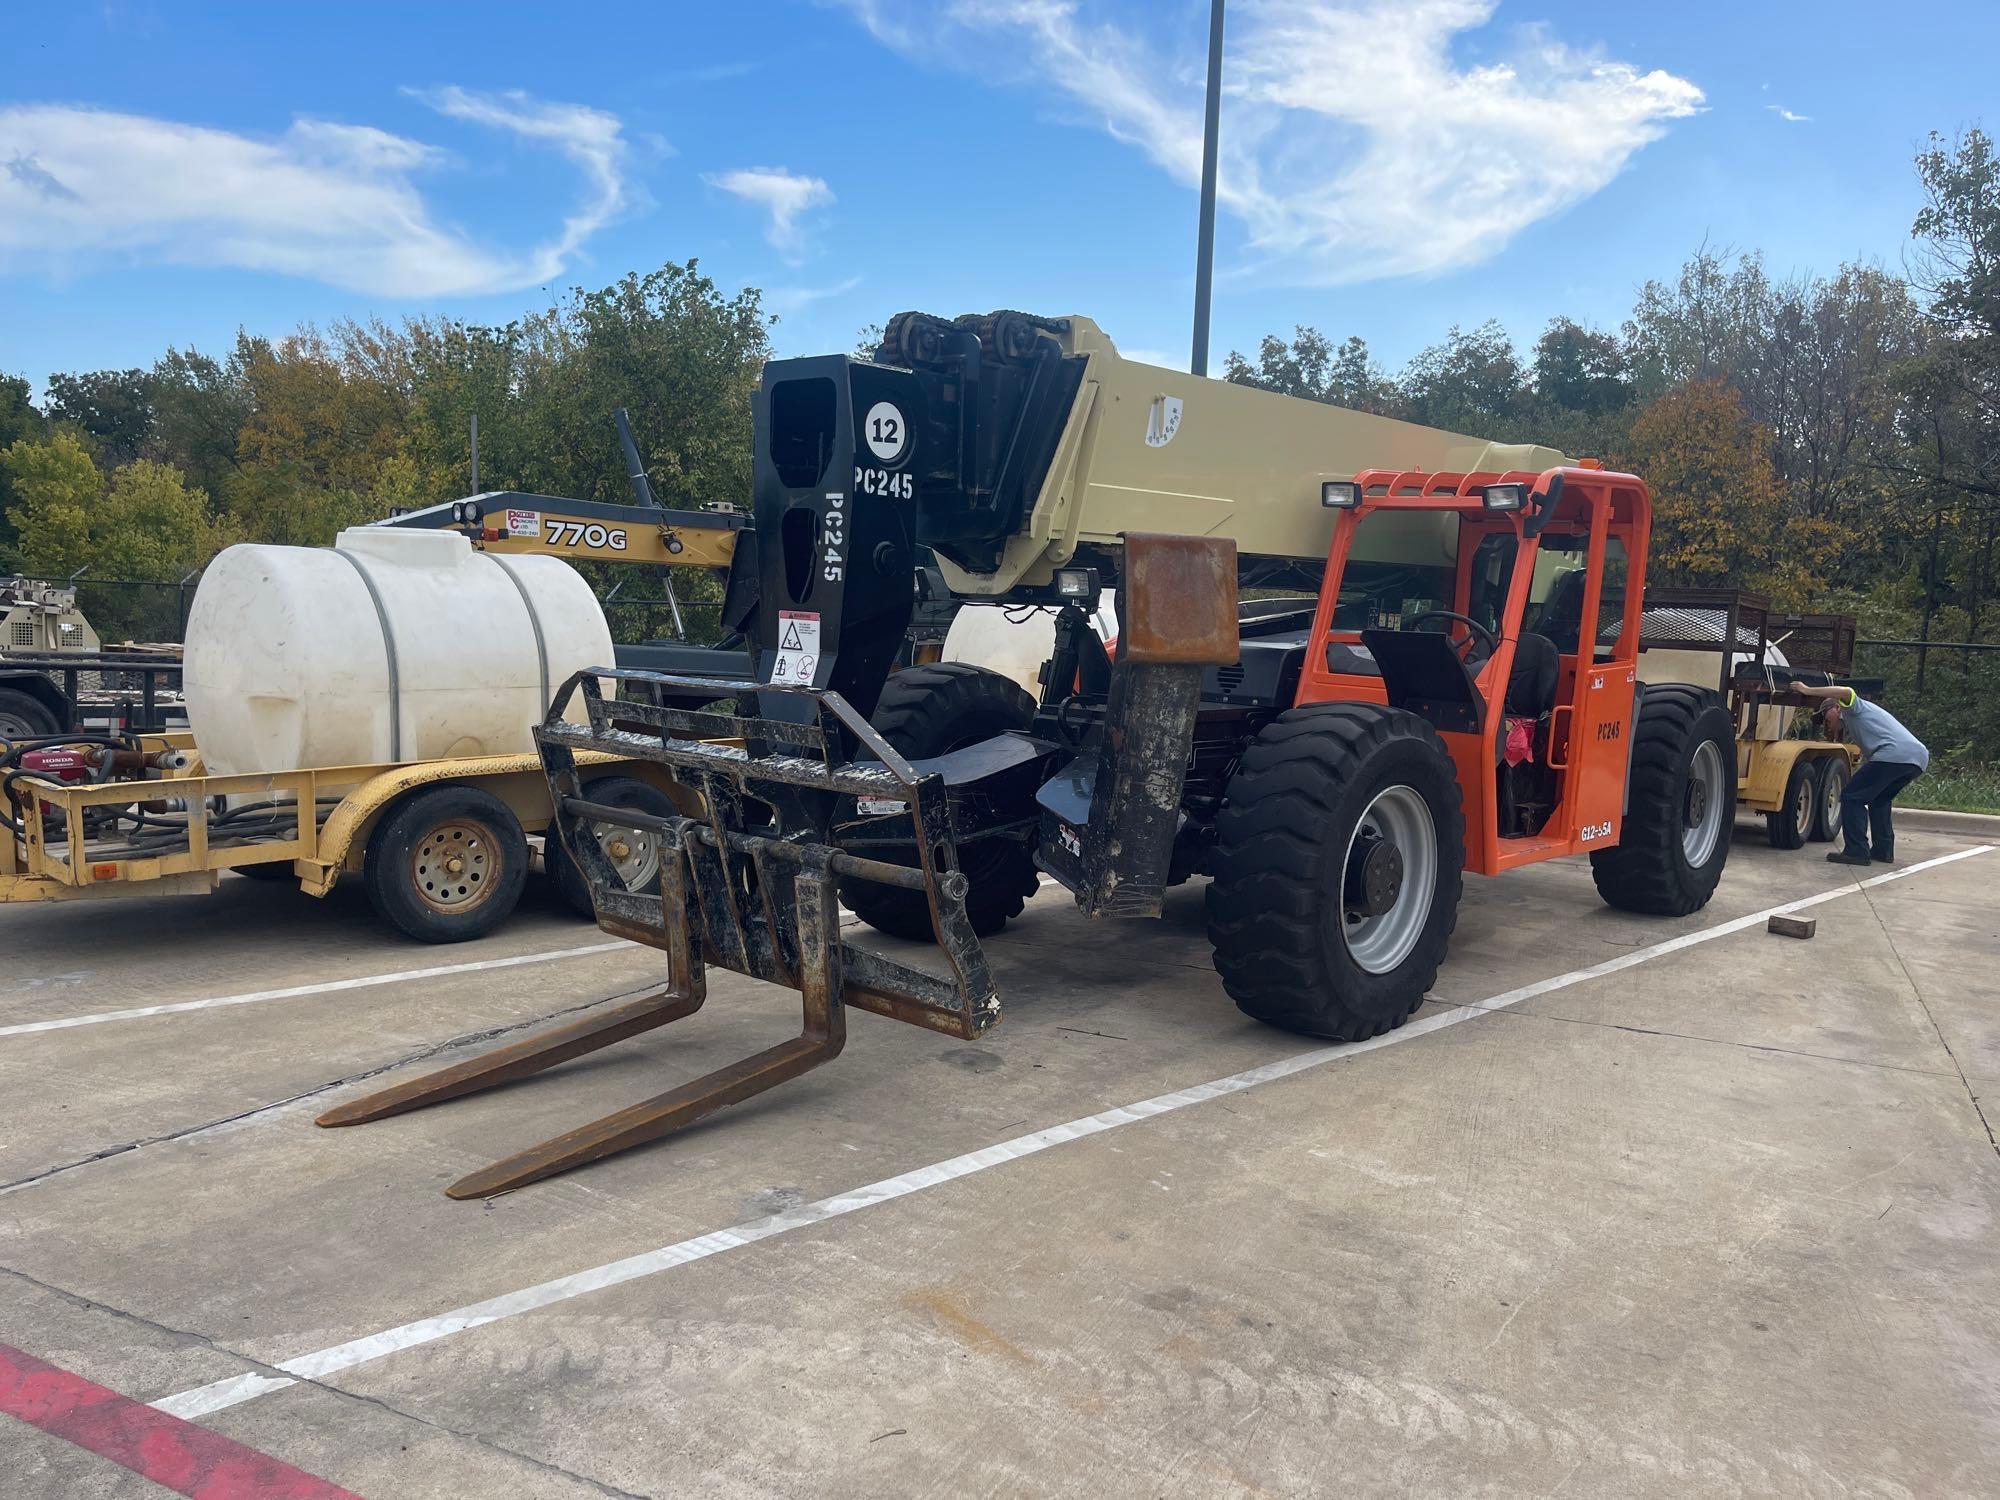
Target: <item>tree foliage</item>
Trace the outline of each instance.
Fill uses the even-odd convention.
[[[60,428],[44,440],[19,439],[0,454],[0,470],[5,470],[12,499],[8,512],[20,565],[26,571],[62,579],[88,565],[88,528],[90,511],[102,490],[102,479],[88,449],[74,432]]]
[[[1740,586],[1789,592],[1793,581],[1781,557],[1784,531],[1782,493],[1772,456],[1771,432],[1749,420],[1739,396],[1721,379],[1709,378],[1678,386],[1644,408],[1632,425],[1622,466],[1646,477],[1653,499],[1654,534],[1648,573],[1649,581],[1705,586]]]
[[[768,319],[754,290],[727,296],[690,261],[567,295],[545,310],[497,328],[444,318],[301,329],[275,340],[242,333],[223,355],[171,349],[150,369],[54,375],[38,411],[23,380],[0,381],[0,448],[21,448],[0,472],[0,563],[65,576],[84,566],[94,575],[179,579],[232,538],[323,546],[341,529],[470,491],[470,420],[479,419],[480,486],[607,501],[631,498],[611,413],[626,406],[657,497],[669,507],[696,508],[709,500],[748,500],[752,390],[768,350]],[[134,595],[92,596],[107,634],[153,627]],[[683,598],[707,591],[682,578]]]

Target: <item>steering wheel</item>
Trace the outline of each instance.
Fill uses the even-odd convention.
[[[1463,643],[1455,643],[1461,662],[1470,667],[1475,659],[1475,648],[1484,646],[1484,657],[1489,658],[1497,652],[1498,640],[1493,631],[1479,621],[1469,616],[1446,610],[1433,610],[1419,615],[1409,622],[1407,628],[1413,631],[1421,628],[1429,620],[1443,620],[1465,626],[1468,633]]]

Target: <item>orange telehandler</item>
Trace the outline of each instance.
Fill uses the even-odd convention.
[[[513,1079],[695,1012],[711,964],[799,990],[805,1013],[800,1036],[461,1180],[452,1196],[490,1195],[661,1136],[826,1061],[842,1050],[846,1004],[972,1039],[1001,1016],[981,941],[1018,913],[1045,871],[1089,918],[1157,915],[1168,886],[1206,875],[1209,931],[1224,989],[1252,1017],[1309,1034],[1357,1040],[1403,1024],[1433,982],[1455,922],[1463,876],[1587,854],[1601,897],[1627,911],[1684,916],[1710,899],[1727,856],[1736,774],[1732,721],[1714,692],[1636,681],[1651,504],[1643,481],[1566,459],[1126,362],[1090,322],[1004,313],[949,322],[912,313],[893,319],[876,359],[798,358],[767,365],[757,405],[754,487],[759,605],[750,681],[588,672],[567,683],[537,733],[562,839],[591,886],[601,926],[667,952],[668,982],[647,998],[330,1111],[324,1125],[371,1120]],[[958,662],[890,671],[911,607],[911,548],[929,546],[954,593],[975,604],[1053,607],[1057,641],[1036,699],[1000,675]],[[676,813],[650,818],[592,802],[578,773],[581,751],[653,761],[673,779]],[[643,823],[662,840],[660,894],[624,890],[590,830]],[[934,943],[934,957],[842,936],[841,903],[882,933]],[[1109,653],[1088,620],[1103,590],[1115,589],[1119,631]],[[587,723],[562,717],[581,692]]]

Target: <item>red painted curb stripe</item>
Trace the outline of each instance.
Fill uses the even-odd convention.
[[[105,1458],[192,1500],[362,1500],[359,1496],[212,1431],[164,1413],[0,1343],[0,1414],[11,1416]]]

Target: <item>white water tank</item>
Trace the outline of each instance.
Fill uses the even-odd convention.
[[[184,681],[190,725],[212,775],[530,752],[532,725],[543,717],[549,697],[575,670],[613,664],[613,646],[602,610],[585,579],[559,558],[484,554],[455,532],[365,526],[340,532],[332,549],[238,544],[211,561],[198,588],[187,626]]]

